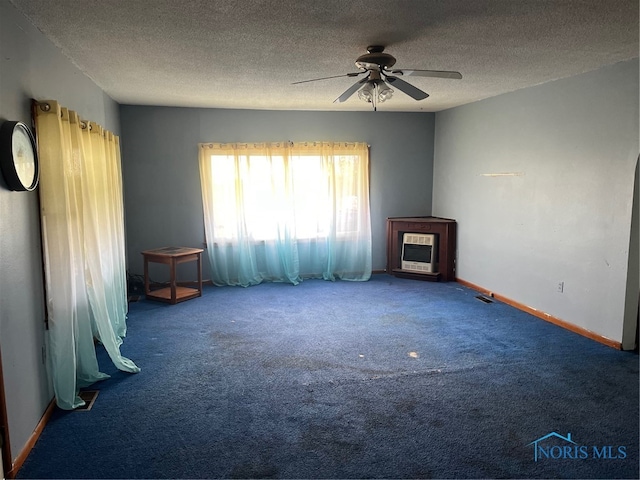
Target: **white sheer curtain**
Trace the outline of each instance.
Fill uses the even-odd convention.
[[[48,348],[51,373],[57,404],[62,409],[73,409],[85,403],[78,395],[79,389],[109,376],[100,372],[95,352],[94,339],[102,343],[116,367],[123,371],[135,373],[140,370],[134,363],[120,354],[120,346],[125,335],[127,310],[123,207],[119,139],[95,123],[82,121],[75,112],[62,108],[56,101],[42,101],[36,105],[36,128],[40,165],[39,193],[40,197],[48,324]]]
[[[253,285],[265,281],[278,281],[296,284],[304,278],[336,279],[366,281],[371,276],[371,234],[369,200],[369,166],[368,147],[365,143],[323,142],[296,143],[285,142],[250,144],[201,144],[199,149],[201,182],[207,247],[213,282],[217,285]]]

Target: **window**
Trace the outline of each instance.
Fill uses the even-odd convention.
[[[323,143],[231,144],[200,144],[200,162],[206,235],[210,253],[222,245],[236,245],[285,242],[290,256],[294,254],[299,242],[321,242],[330,245],[334,242],[353,245],[362,250],[362,241],[367,244],[370,257],[370,231],[368,177],[368,146],[360,143]],[[317,249],[316,261],[326,256],[326,249]],[[320,272],[308,272],[312,276]]]

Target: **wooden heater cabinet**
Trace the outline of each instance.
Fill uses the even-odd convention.
[[[395,276],[414,279],[434,281],[455,281],[456,231],[456,220],[429,216],[421,216],[419,217],[393,217],[387,218],[387,261],[386,272]],[[403,237],[404,233],[411,233],[438,234],[437,248],[438,264],[438,271],[430,273],[418,273],[414,271],[405,270],[401,269],[402,262],[401,258]]]

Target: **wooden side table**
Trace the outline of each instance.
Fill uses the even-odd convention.
[[[173,304],[191,299],[202,295],[202,276],[201,257],[202,249],[183,247],[166,247],[157,249],[149,250],[141,252],[144,258],[144,270],[145,294],[147,298]],[[166,264],[170,266],[170,286],[161,289],[151,290],[150,285],[148,271],[148,262]],[[197,288],[186,287],[177,285],[176,274],[176,265],[181,263],[197,261]]]

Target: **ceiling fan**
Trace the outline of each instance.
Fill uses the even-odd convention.
[[[333,101],[341,103],[347,100],[357,91],[359,99],[373,104],[374,111],[377,110],[377,104],[385,101],[391,98],[394,91],[389,85],[394,87],[416,100],[422,100],[428,97],[427,93],[403,80],[397,76],[414,76],[461,79],[462,75],[455,71],[444,71],[409,69],[392,69],[397,60],[391,55],[384,52],[384,46],[368,46],[367,53],[356,58],[355,65],[361,71],[339,75],[295,82],[291,84],[298,84],[343,77],[356,77],[364,74],[368,74],[349,88]]]

